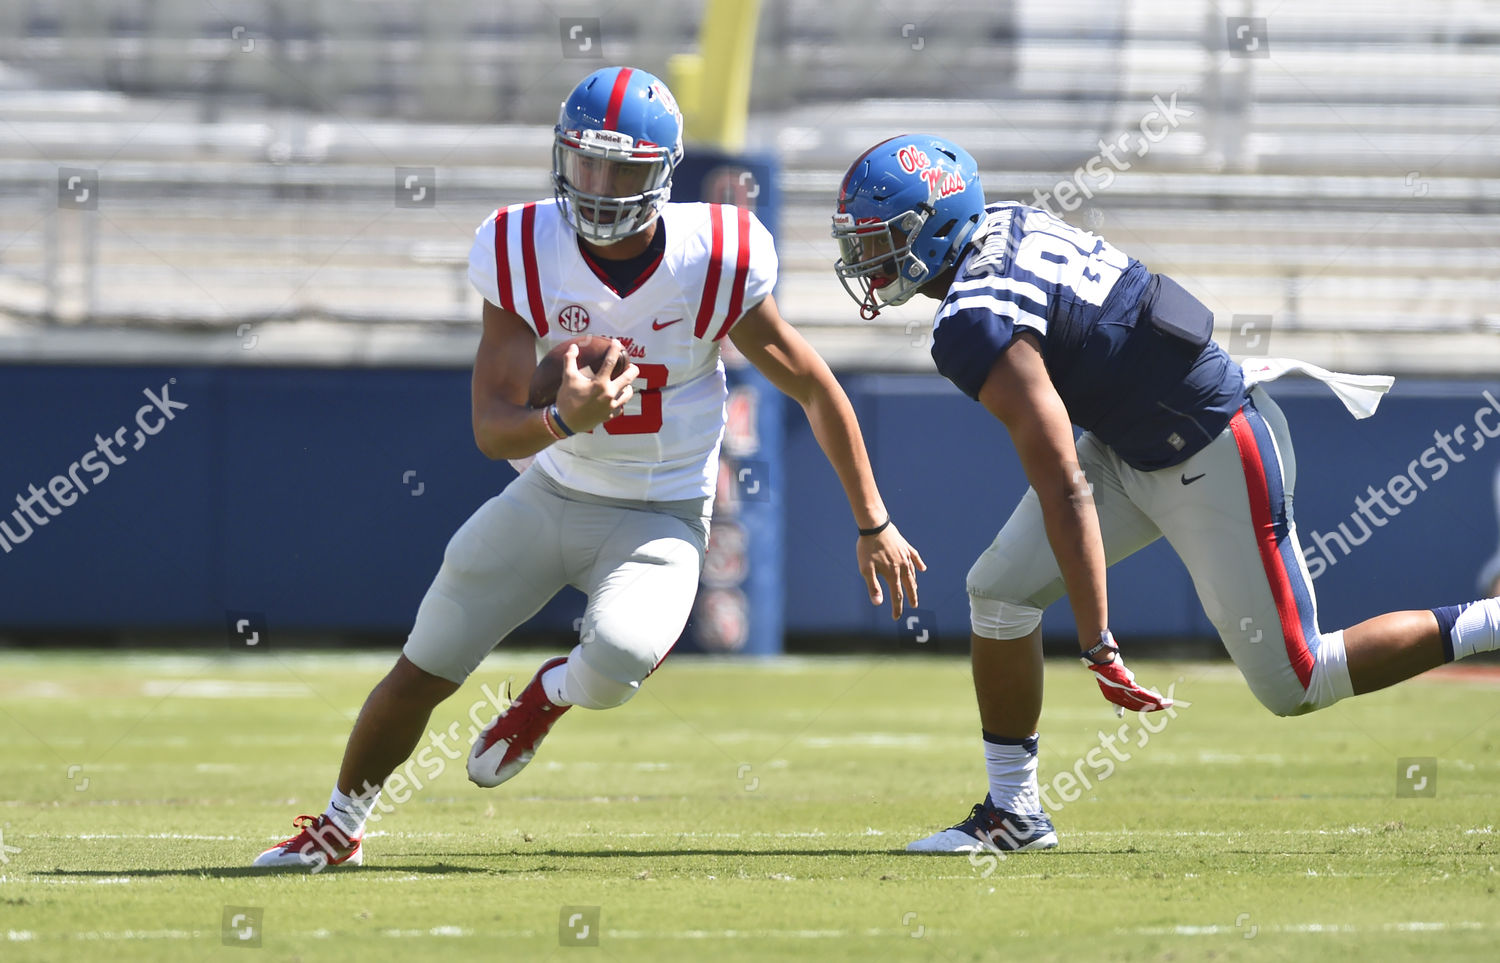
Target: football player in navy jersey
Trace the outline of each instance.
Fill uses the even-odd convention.
[[[938,301],[930,349],[938,370],[1006,426],[1031,486],[968,575],[974,676],[990,792],[965,820],[908,846],[924,853],[1052,849],[1058,838],[1041,805],[1037,777],[1037,729],[1042,697],[1041,611],[1066,592],[1076,619],[1080,652],[1107,700],[1125,709],[1156,712],[1172,701],[1136,683],[1110,631],[1104,570],[1160,537],[1166,537],[1190,572],[1204,609],[1257,699],[1278,716],[1302,714],[1399,682],[1443,663],[1500,647],[1500,599],[1385,614],[1339,631],[1322,631],[1291,513],[1297,466],[1285,418],[1258,383],[1297,369],[1328,383],[1358,418],[1371,414],[1391,379],[1343,375],[1293,361],[1263,358],[1242,370],[1212,338],[1212,312],[1175,281],[1043,210],[1008,202],[985,205],[975,159],[947,139],[907,134],[875,144],[855,161],[842,182],[832,229],[842,254],[835,270],[867,319],[920,293]]]

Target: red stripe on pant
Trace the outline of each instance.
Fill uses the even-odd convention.
[[[1305,689],[1310,683],[1314,659],[1303,634],[1291,578],[1279,549],[1262,453],[1243,409],[1231,418],[1230,427],[1238,449],[1248,492],[1251,517],[1258,550],[1276,606],[1288,659],[1299,681]]]

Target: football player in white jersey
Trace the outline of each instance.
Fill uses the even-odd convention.
[[[453,693],[495,645],[570,583],[589,596],[578,644],[568,656],[550,659],[474,743],[467,764],[472,782],[496,787],[524,768],[551,727],[572,705],[604,710],[628,701],[682,633],[696,593],[715,488],[727,393],[720,348],[726,338],[778,388],[800,403],[852,506],[857,563],[875,605],[889,589],[893,617],[917,601],[916,572],[926,564],[895,528],[881,499],[851,404],[822,359],[780,316],[771,295],[778,265],[770,234],[751,213],[724,204],[668,204],[673,169],[681,157],[682,118],[667,86],[646,71],[616,66],[585,77],[564,103],[555,132],[552,199],[498,209],[478,230],[470,259],[470,278],[484,298],[482,334],[473,375],[473,431],[480,450],[493,459],[533,460],[504,491],[484,504],[454,535],[396,666],[370,694],[352,731],[328,808],[323,815],[298,817],[298,833],[260,854],[255,865],[319,867],[362,862],[362,831],[386,778],[414,751],[434,707]],[[539,357],[558,343],[587,332],[615,340],[597,372],[579,368],[571,347],[555,403],[541,411],[527,406],[528,388]],[[622,352],[632,363],[619,377],[610,377]]]

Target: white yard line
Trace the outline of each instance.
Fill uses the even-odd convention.
[[[1300,935],[1353,935],[1377,933],[1430,933],[1486,931],[1497,928],[1495,923],[1472,921],[1392,921],[1377,926],[1335,923],[1306,923],[1256,926],[1240,926],[1216,924],[1118,928],[1113,933],[1122,936],[1226,936],[1250,939],[1261,934]],[[879,938],[911,938],[919,936],[909,929],[889,928],[830,929],[722,929],[644,930],[604,929],[600,931],[600,943],[612,940],[826,940],[856,937]],[[211,940],[215,934],[213,930],[150,930],[46,932],[13,929],[5,931],[4,940],[12,943],[54,941],[109,942],[196,940]],[[439,926],[426,929],[386,929],[377,931],[378,936],[389,939],[452,938],[478,936],[485,938],[531,939],[551,932],[531,929],[483,931],[455,926]],[[335,934],[323,928],[313,930],[275,931],[276,938],[297,940],[328,939]],[[942,935],[943,929],[927,928],[926,935]],[[1027,931],[1016,931],[1010,935],[1021,939],[1030,935]]]
[[[1208,936],[1227,935],[1238,936],[1247,940],[1264,933],[1302,935],[1380,933],[1421,933],[1488,930],[1496,928],[1496,924],[1488,922],[1466,921],[1393,921],[1378,925],[1366,925],[1335,923],[1272,924],[1260,925],[1249,921],[1240,926],[1219,924],[1199,925],[1179,925],[1167,927],[1139,927],[1115,930],[1116,935],[1169,936]]]

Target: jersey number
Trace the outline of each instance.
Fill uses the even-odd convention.
[[[638,388],[627,408],[627,412],[639,402],[638,410],[632,413],[619,415],[603,423],[604,430],[611,435],[654,434],[662,428],[662,401],[660,391],[668,382],[668,370],[665,365],[643,363],[638,365],[641,380],[645,383],[643,388]]]
[[[1046,227],[1028,229],[1017,248],[1014,262],[1017,267],[1045,280],[1069,289],[1075,298],[1090,305],[1100,306],[1129,264],[1128,258],[1115,248],[1098,238],[1054,218],[1047,218]]]

